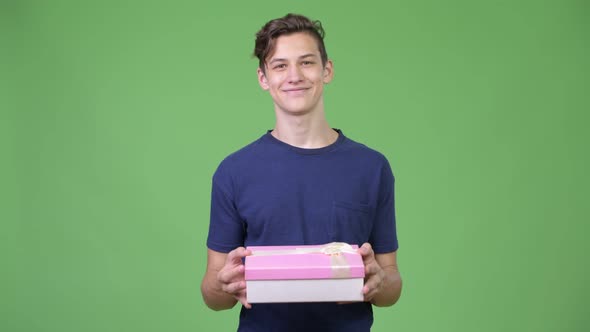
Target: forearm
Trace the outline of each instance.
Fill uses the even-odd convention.
[[[402,286],[402,282],[400,274],[397,268],[392,266],[384,267],[383,270],[385,272],[385,276],[380,287],[379,292],[375,295],[371,301],[372,304],[376,306],[383,307],[390,306],[396,303],[400,297],[401,293]]]
[[[203,280],[201,286],[201,291],[204,301],[209,308],[217,311],[222,310],[230,309],[234,307],[237,301],[232,295],[225,292],[221,289],[221,284],[217,280],[216,276],[212,275],[206,275]]]

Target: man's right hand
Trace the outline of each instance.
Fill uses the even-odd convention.
[[[244,275],[245,267],[243,263],[243,258],[251,254],[251,251],[246,249],[243,247],[239,247],[229,252],[226,258],[225,264],[217,274],[217,280],[221,285],[221,289],[225,292],[231,295],[245,307],[250,310],[251,306],[247,301],[246,292],[246,283]]]

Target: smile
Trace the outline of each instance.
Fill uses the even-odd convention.
[[[285,89],[282,91],[287,92],[299,92],[308,90],[310,88],[296,88],[294,89]]]

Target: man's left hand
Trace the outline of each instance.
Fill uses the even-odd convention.
[[[374,251],[369,243],[365,243],[358,249],[358,253],[362,256],[365,267],[365,283],[363,289],[364,301],[370,302],[376,294],[378,294],[381,288],[386,277],[386,273],[385,272],[378,263],[375,257]]]

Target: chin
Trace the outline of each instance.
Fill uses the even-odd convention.
[[[312,109],[307,107],[287,107],[289,108],[284,108],[284,109],[287,113],[300,115],[310,113]]]

